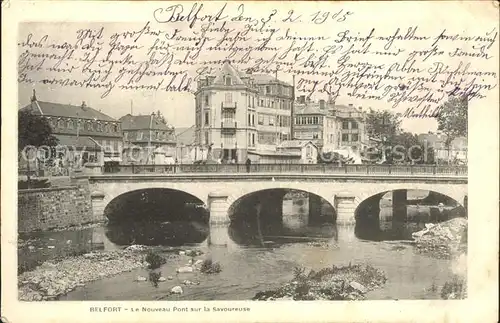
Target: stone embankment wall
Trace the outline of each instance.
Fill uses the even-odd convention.
[[[101,218],[95,218],[93,214],[92,209],[88,180],[84,179],[80,179],[71,181],[71,186],[49,188],[18,190],[18,232],[28,232],[76,226],[88,223],[98,222],[102,220]]]

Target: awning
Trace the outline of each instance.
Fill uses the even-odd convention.
[[[123,160],[119,157],[104,157],[104,162],[120,162]]]

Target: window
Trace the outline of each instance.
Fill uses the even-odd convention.
[[[264,93],[269,94],[271,93],[271,87],[270,86],[266,86],[266,92]]]
[[[227,76],[225,78],[225,85],[228,86],[232,85],[232,82],[231,77]]]
[[[231,103],[233,102],[232,97],[232,93],[226,93],[225,96],[225,103]]]
[[[313,139],[318,139],[319,136],[318,133],[314,133],[313,135]]]
[[[355,121],[351,122],[351,129],[358,129],[358,125],[357,122],[353,122]]]
[[[128,140],[128,132],[124,132],[124,139],[127,140]]]
[[[113,128],[113,132],[118,132],[118,127],[115,123],[112,128]]]
[[[209,105],[209,95],[205,95],[204,97],[205,105]]]
[[[58,127],[61,128],[65,128],[65,124],[64,119],[63,121],[62,119],[58,121]]]
[[[252,123],[253,127],[255,124],[255,120],[254,116],[256,115],[252,114]]]
[[[116,153],[119,152],[119,150],[118,141],[113,141],[113,148],[114,150],[112,151]]]
[[[252,133],[252,146],[255,146],[255,135],[256,134]]]
[[[348,134],[342,134],[342,141],[345,142],[349,141],[349,137]]]
[[[209,143],[209,135],[208,131],[205,131],[204,138],[205,136],[204,140],[205,138],[205,144],[208,145]]]
[[[260,99],[260,102],[259,106],[264,107],[264,99]]]
[[[275,118],[273,116],[269,116],[269,125],[274,125],[275,123]]]
[[[68,120],[67,123],[67,128],[69,129],[73,129],[73,121],[72,120]]]
[[[259,125],[263,125],[264,123],[264,116],[262,115],[258,115],[258,123]]]
[[[349,122],[347,121],[343,121],[342,124],[342,129],[349,129]]]
[[[137,134],[137,140],[142,140],[143,138],[143,132],[139,131]]]
[[[205,125],[209,125],[209,112],[205,112],[205,122],[204,120]]]
[[[312,148],[311,146],[307,146],[306,149],[306,155],[307,157],[311,157],[312,153]]]
[[[252,115],[248,114],[248,125],[251,125],[251,116]]]
[[[358,134],[352,134],[351,137],[351,141],[357,142],[358,140],[359,142],[359,138]]]

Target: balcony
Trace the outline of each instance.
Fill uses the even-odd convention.
[[[223,120],[221,123],[221,131],[224,132],[235,132],[237,127],[237,122],[234,120]]]
[[[224,110],[236,110],[237,106],[237,102],[228,103],[226,102],[221,102],[221,109]]]

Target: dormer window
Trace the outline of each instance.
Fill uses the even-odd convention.
[[[230,76],[226,76],[225,79],[225,85],[228,86],[232,85],[232,80]]]

